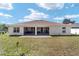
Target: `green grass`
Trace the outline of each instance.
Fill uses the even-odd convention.
[[[22,55],[29,56],[39,56],[37,55],[42,56],[62,56],[64,55],[67,56],[65,55],[70,56],[75,55],[73,56],[79,55],[79,36],[52,36],[49,38],[35,38],[31,37],[33,38],[29,37],[31,38],[16,36],[9,36],[6,34],[2,35],[0,35],[0,55],[3,56],[18,56]],[[16,43],[19,42],[18,47]]]

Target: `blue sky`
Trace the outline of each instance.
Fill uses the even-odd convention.
[[[79,20],[79,4],[77,3],[5,3],[7,4],[3,3],[5,4],[1,3],[0,4],[0,23],[10,24],[13,23],[25,22],[35,20],[45,20],[53,22],[62,22],[64,18],[70,18],[71,20],[75,20],[78,24]]]

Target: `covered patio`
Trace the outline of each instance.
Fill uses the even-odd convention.
[[[49,35],[49,27],[24,27],[24,35]]]
[[[35,35],[35,27],[24,27],[24,35]]]
[[[49,35],[49,27],[37,27],[37,35]]]

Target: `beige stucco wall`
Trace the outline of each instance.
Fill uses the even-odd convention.
[[[9,35],[23,35],[23,27],[20,27],[20,32],[18,33],[14,33],[13,30],[14,27],[8,27],[8,31]]]
[[[65,26],[50,26],[49,29],[49,35],[70,35],[71,33],[71,28],[66,26],[66,33],[62,33],[63,29],[61,28]],[[24,26],[21,26],[20,28],[20,32],[18,33],[14,33],[13,30],[14,27],[10,27],[8,28],[9,30],[8,29],[9,35],[24,35]],[[44,25],[40,26],[35,26],[35,28],[40,27],[48,27],[46,26],[42,26]],[[36,32],[35,30],[35,34],[38,34]],[[16,25],[16,27],[17,27],[17,26]],[[29,25],[29,27],[30,27],[30,26]]]
[[[40,24],[42,23],[38,24],[32,24],[20,25],[9,26],[8,29],[9,36],[10,35],[24,35],[24,27],[35,27],[36,30],[37,30],[37,27],[50,27],[48,25],[44,24]],[[13,30],[14,27],[20,27],[20,32],[18,33],[14,33]],[[35,35],[37,35],[37,31],[36,32],[35,30]]]
[[[71,28],[67,26],[51,26],[49,31],[50,35],[71,35]],[[66,33],[61,32],[65,29],[62,29],[62,27],[66,27],[65,31],[66,29]]]
[[[49,34],[52,35],[56,35],[61,34],[58,32],[60,32],[58,27],[56,26],[51,26],[49,29]]]
[[[61,34],[66,35],[71,35],[71,27],[66,26],[66,33],[63,33],[62,30],[63,30],[62,27],[64,26],[61,26]]]
[[[49,35],[71,35],[72,34],[71,31],[71,27],[77,27],[79,27],[78,25],[76,25],[69,27],[71,26],[63,26],[65,25],[61,26],[63,25],[59,26],[61,25],[57,26],[53,26],[55,25],[51,26],[50,24],[50,26],[46,24],[42,24],[40,23],[38,24],[28,24],[22,25],[24,24],[19,25],[15,25],[11,26],[8,27],[8,31],[9,35],[24,35],[24,27],[35,27],[35,29],[38,27],[49,27]],[[14,33],[13,30],[14,27],[20,27],[20,32],[18,33]],[[63,31],[62,27],[66,27],[66,33],[61,32]],[[35,31],[35,34],[37,34],[37,31]]]

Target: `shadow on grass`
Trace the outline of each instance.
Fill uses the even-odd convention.
[[[22,35],[8,35],[11,37],[20,37]]]
[[[78,37],[79,35],[48,35],[46,36],[57,37]],[[44,35],[8,35],[11,37],[15,37],[26,36],[41,36],[39,37],[44,36],[46,35]]]
[[[71,36],[75,37],[79,36],[79,35],[51,35],[51,37],[73,37]]]

